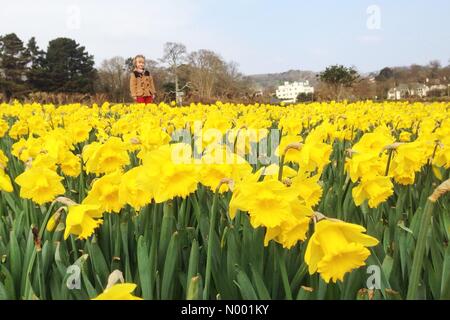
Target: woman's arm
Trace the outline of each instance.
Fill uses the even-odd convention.
[[[150,90],[153,95],[156,95],[156,91],[153,78],[154,77],[150,76]]]
[[[136,100],[137,94],[137,81],[136,77],[133,72],[130,77],[130,91],[131,97],[135,100]]]

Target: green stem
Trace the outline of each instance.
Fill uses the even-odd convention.
[[[428,199],[426,203],[425,207],[421,214],[419,225],[420,227],[415,248],[413,262],[409,282],[407,296],[407,300],[413,300],[417,299],[417,292],[419,284],[426,247],[426,239],[430,224],[433,210],[434,206],[434,202]]]
[[[285,261],[285,255],[282,247],[278,247],[277,254],[277,259],[279,262],[280,269],[282,280],[283,286],[287,300],[293,300],[291,289],[288,278]]]
[[[150,283],[150,294],[149,299],[152,300],[154,299],[154,290],[156,278],[157,268],[157,243],[158,239],[157,235],[158,235],[157,231],[158,211],[158,204],[153,203],[151,231],[150,257],[150,261],[149,265],[150,273],[149,279]],[[150,214],[150,209],[149,212]]]
[[[83,168],[83,160],[81,160],[81,169],[79,177],[79,195],[78,202],[81,204],[85,197],[85,180]]]
[[[394,149],[390,149],[389,151],[389,155],[387,164],[385,172],[385,176],[388,176],[391,162],[393,154]]]
[[[72,235],[71,234],[70,239],[72,247],[72,251],[73,259],[74,263],[76,261],[78,257],[77,254],[78,256],[77,248],[74,236]]]
[[[217,187],[213,200],[211,211],[209,230],[208,238],[207,251],[207,258],[205,276],[205,288],[203,294],[203,299],[208,301],[209,297],[211,276],[213,248],[214,230],[216,222],[217,214],[217,207],[218,189]]]
[[[45,216],[40,228],[39,232],[39,236],[42,240],[44,232],[46,228],[47,224],[52,212],[55,204],[55,202],[52,202],[47,211],[46,216]]]
[[[46,299],[45,294],[45,283],[43,271],[42,251],[40,250],[36,253],[37,263],[38,280],[39,290],[39,297],[41,300],[45,300]]]
[[[427,175],[430,175],[432,169],[434,157],[435,157],[437,150],[439,146],[439,141],[437,141],[432,154],[431,158],[429,158],[427,163],[428,165],[427,171]]]
[[[281,181],[282,181],[283,169],[285,160],[285,156],[284,153],[281,157],[280,163],[279,165],[278,180]]]

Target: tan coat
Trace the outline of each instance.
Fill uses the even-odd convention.
[[[152,96],[156,94],[153,78],[148,71],[141,73],[137,71],[133,71],[130,77],[130,92],[132,97],[143,97]]]

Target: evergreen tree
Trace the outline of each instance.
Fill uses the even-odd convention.
[[[92,55],[89,55],[84,46],[81,46],[72,39],[64,38],[58,38],[49,42],[43,70],[43,76],[47,82],[47,91],[60,92],[69,92],[90,93],[94,91],[94,82],[96,78],[96,71],[94,68],[94,59]]]
[[[342,91],[344,87],[351,87],[359,77],[358,72],[352,67],[348,68],[341,65],[334,65],[326,68],[326,70],[320,73],[318,77],[320,81],[329,85],[333,91],[335,97],[339,102],[341,95]]]
[[[0,87],[5,100],[8,101],[14,97],[18,97],[27,92],[27,72],[31,57],[29,51],[25,48],[23,43],[17,35],[12,33],[0,37]]]
[[[32,37],[27,44],[27,48],[30,55],[30,60],[31,64],[30,69],[28,73],[28,82],[31,88],[35,90],[42,91],[48,91],[48,82],[45,77],[46,59],[46,53],[44,50],[40,50],[38,46],[34,37]]]

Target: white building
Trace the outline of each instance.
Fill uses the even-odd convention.
[[[279,86],[277,90],[276,89],[276,94],[277,98],[286,102],[291,103],[295,103],[299,94],[303,93],[308,94],[312,94],[314,93],[314,89],[311,85],[310,87],[309,81],[306,81],[302,82],[292,82],[294,83],[285,82],[284,85]]]
[[[430,90],[430,88],[426,85],[418,83],[408,84],[401,84],[398,86],[389,90],[387,98],[390,100],[399,100],[404,99],[410,97],[418,97],[422,98],[427,96]]]
[[[427,96],[430,89],[427,85],[416,83],[412,85],[411,85],[410,89],[411,91],[411,95],[413,96],[417,96],[421,98],[425,97]]]
[[[431,85],[430,87],[430,91],[443,91],[447,90],[447,86],[442,84],[439,84],[435,85]]]

